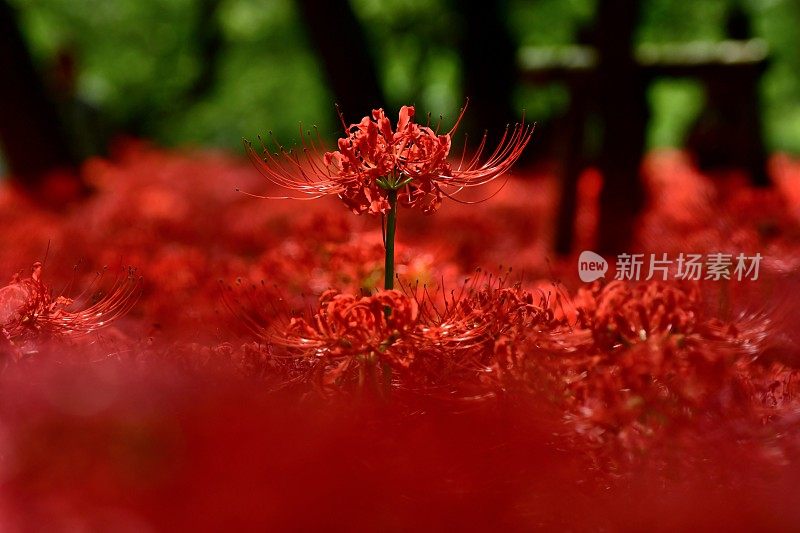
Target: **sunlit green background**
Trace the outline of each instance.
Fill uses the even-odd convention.
[[[45,72],[60,49],[72,49],[79,61],[78,95],[118,131],[133,131],[167,145],[197,144],[239,149],[240,139],[271,129],[284,138],[294,138],[299,121],[318,124],[324,132],[335,132],[331,110],[333,100],[292,0],[223,0],[218,16],[223,40],[218,73],[211,89],[195,100],[186,96],[201,66],[195,39],[198,0],[12,0],[34,55]],[[462,27],[456,0],[352,0],[352,5],[375,50],[389,108],[412,102],[437,114],[453,115],[464,98],[461,81],[463,68],[455,45]],[[769,149],[800,152],[800,3],[796,0],[751,0],[743,4],[754,25],[754,34],[769,42],[772,62],[761,87],[766,140]],[[722,39],[728,0],[646,0],[637,38],[640,43]],[[508,27],[520,46],[574,43],[578,29],[593,18],[595,0],[513,0],[509,2]],[[651,146],[680,145],[690,124],[703,105],[703,89],[698,83],[684,80],[662,80],[652,85],[649,94],[653,115],[648,141]],[[564,87],[519,87],[516,105],[538,121],[563,112],[569,100]]]

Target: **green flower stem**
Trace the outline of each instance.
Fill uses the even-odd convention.
[[[390,205],[390,209],[387,215],[386,233],[385,240],[385,280],[384,289],[389,290],[394,289],[394,246],[396,229],[397,215],[397,189],[391,188],[388,191],[388,200]]]
[[[378,183],[387,190],[387,197],[390,208],[387,214],[385,238],[385,275],[384,286],[385,290],[392,290],[394,286],[394,249],[398,207],[397,203],[398,189],[410,182],[410,178],[400,182],[395,178],[385,178]],[[374,382],[384,399],[388,399],[391,392],[392,370],[388,364],[382,362],[381,366],[382,374],[382,383],[378,383],[376,378]],[[392,309],[386,305],[384,310],[387,320],[391,315]],[[372,369],[373,376],[376,369]]]

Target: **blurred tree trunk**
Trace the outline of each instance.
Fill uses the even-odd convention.
[[[704,171],[739,168],[747,171],[753,185],[760,187],[769,186],[771,182],[767,170],[768,154],[764,143],[759,90],[759,84],[766,66],[762,63],[754,63],[745,68],[742,64],[735,70],[728,71],[718,70],[717,74],[708,78],[705,85],[707,102],[692,128],[687,143],[687,148],[694,153],[699,168]],[[728,39],[748,40],[753,37],[750,19],[738,2],[729,7],[728,18],[726,26]]]
[[[206,96],[216,84],[220,62],[220,53],[223,47],[223,35],[218,19],[218,11],[222,0],[198,0],[197,15],[194,31],[194,43],[199,61],[200,69],[188,90],[186,96],[187,107],[190,102],[194,103]]]
[[[463,64],[465,94],[469,99],[469,111],[465,118],[465,127],[473,133],[481,134],[486,129],[497,131],[518,120],[515,115],[513,103],[513,92],[517,77],[516,58],[516,46],[510,35],[506,25],[506,20],[508,13],[506,0],[491,2],[472,0],[454,3],[454,7],[459,11],[465,21],[465,28],[460,45]]]
[[[635,0],[604,0],[598,3],[597,28],[597,44],[599,55],[599,75],[597,79],[597,91],[603,131],[599,165],[603,178],[603,187],[600,196],[600,210],[598,228],[598,242],[600,253],[617,253],[627,251],[632,240],[636,218],[644,202],[644,193],[640,173],[640,167],[645,145],[645,139],[648,109],[646,100],[644,74],[637,67],[633,54],[633,44],[634,32],[638,17],[639,2]]]
[[[581,173],[587,165],[585,142],[588,118],[593,103],[591,93],[593,76],[586,76],[572,82],[570,88],[570,103],[558,136],[557,152],[558,159],[562,161],[561,170],[560,199],[557,217],[556,234],[554,243],[556,251],[559,255],[565,256],[572,252],[575,236],[576,220],[578,209],[578,183]]]
[[[0,69],[5,75],[0,87],[0,142],[12,175],[24,188],[41,193],[48,173],[56,169],[72,171],[60,174],[58,187],[61,193],[68,191],[75,193],[86,191],[76,174],[77,163],[70,151],[65,130],[54,105],[42,80],[37,71],[17,22],[15,12],[5,0],[0,0]]]
[[[385,106],[385,100],[366,38],[348,0],[328,0],[320,2],[315,0],[297,0],[310,40],[320,59],[332,92],[343,113],[353,121],[370,113],[372,109]]]

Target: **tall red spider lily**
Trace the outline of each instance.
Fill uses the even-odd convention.
[[[271,198],[315,199],[328,195],[336,195],[356,214],[381,214],[385,219],[385,290],[394,288],[394,245],[398,204],[432,214],[441,204],[443,195],[453,199],[462,190],[485,185],[508,172],[531,140],[534,125],[522,123],[506,130],[492,153],[486,158],[482,157],[488,141],[485,133],[474,155],[467,157],[466,148],[457,164],[448,162],[453,136],[466,108],[462,109],[454,126],[445,134],[414,122],[415,107],[402,106],[395,130],[382,109],[377,109],[358,123],[347,126],[340,112],[346,136],[337,141],[338,150],[326,151],[318,134],[300,132],[302,150],[287,150],[274,139],[274,152],[262,144],[262,154],[258,153],[248,141],[244,141],[246,151],[258,170],[273,183],[295,192],[296,196],[262,197]]]
[[[54,297],[50,288],[41,280],[42,263],[35,262],[30,277],[22,278],[18,275],[14,276],[10,284],[0,289],[0,325],[2,329],[2,336],[13,345],[40,338],[61,338],[82,336],[107,326],[130,311],[140,295],[141,278],[136,276],[134,269],[128,269],[126,275],[117,279],[109,291],[94,303],[81,310],[71,310],[75,301],[64,296]]]

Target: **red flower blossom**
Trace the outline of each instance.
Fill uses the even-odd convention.
[[[117,281],[108,293],[91,305],[82,310],[70,311],[75,301],[63,296],[53,297],[51,289],[41,280],[42,263],[37,262],[33,265],[31,277],[21,279],[19,275],[15,275],[10,284],[0,289],[0,323],[3,338],[14,345],[41,338],[76,337],[89,333],[107,326],[130,310],[136,301],[141,280],[130,270],[125,278]]]
[[[399,190],[398,201],[403,205],[431,213],[440,207],[443,195],[450,197],[465,188],[486,184],[507,172],[519,157],[531,138],[533,126],[522,123],[504,133],[497,147],[485,161],[480,160],[486,144],[485,134],[475,155],[470,158],[463,156],[456,166],[448,162],[453,134],[461,119],[461,115],[451,130],[442,136],[428,126],[420,126],[413,121],[416,109],[412,106],[402,106],[395,131],[382,109],[373,110],[371,117],[365,117],[358,123],[345,127],[346,137],[338,139],[338,151],[323,152],[321,141],[301,132],[303,144],[302,156],[275,143],[279,153],[274,153],[264,147],[263,158],[245,141],[248,154],[260,172],[275,184],[302,193],[301,199],[311,199],[334,193],[355,213],[385,214],[391,210],[388,190]]]
[[[596,345],[607,352],[646,341],[654,337],[663,338],[677,335],[683,338],[696,332],[699,322],[699,291],[696,285],[672,285],[660,282],[644,283],[632,286],[622,281],[614,281],[605,285],[597,283],[587,288],[579,289],[576,302],[579,312],[579,321],[583,327],[592,330]]]
[[[312,380],[323,388],[345,389],[357,381],[363,387],[365,375],[380,367],[393,387],[430,390],[443,388],[450,391],[472,387],[494,372],[507,371],[511,361],[505,359],[499,367],[496,363],[497,346],[519,343],[520,339],[536,336],[538,346],[544,350],[570,350],[572,331],[563,319],[557,319],[549,296],[543,292],[535,293],[525,290],[518,284],[506,286],[507,276],[486,276],[480,272],[457,289],[449,292],[442,287],[432,291],[417,283],[403,286],[402,291],[387,290],[360,297],[329,290],[320,297],[318,311],[286,320],[286,309],[280,310],[282,300],[266,293],[260,298],[251,290],[242,300],[230,290],[224,293],[226,305],[245,327],[267,342],[276,352],[272,355],[299,380]],[[586,335],[579,338],[585,343]]]
[[[419,386],[437,385],[443,382],[442,374],[448,370],[467,366],[466,362],[485,339],[486,329],[476,314],[458,312],[452,307],[445,311],[437,310],[429,299],[421,299],[396,290],[380,291],[372,295],[357,297],[330,290],[320,295],[318,311],[302,317],[293,317],[287,322],[278,317],[269,326],[259,330],[257,322],[265,322],[261,316],[249,321],[234,305],[233,311],[276,350],[275,359],[286,361],[286,367],[291,367],[296,379],[315,382],[321,389],[335,388],[344,389],[355,383],[361,389],[383,379],[383,393],[393,386],[407,386],[413,383]],[[384,376],[379,379],[378,370]]]
[[[578,434],[596,444],[605,443],[628,450],[645,448],[653,438],[696,424],[702,424],[710,412],[734,420],[752,415],[755,405],[748,400],[748,381],[754,356],[763,350],[767,323],[758,317],[741,317],[733,323],[726,323],[707,315],[698,285],[687,283],[646,282],[634,284],[615,281],[607,284],[598,283],[578,291],[575,304],[578,309],[578,331],[591,334],[593,342],[583,350],[547,362],[553,369],[553,374],[562,376],[558,395],[568,409],[567,419],[572,421]]]

